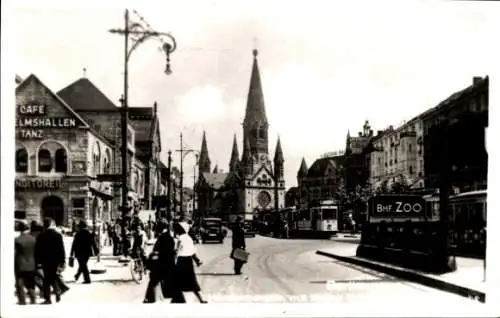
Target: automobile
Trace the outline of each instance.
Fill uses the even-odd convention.
[[[256,232],[254,228],[253,223],[252,221],[245,221],[243,226],[244,232],[245,237],[254,237],[256,236]]]
[[[202,220],[201,242],[204,243],[207,241],[217,241],[222,244],[224,240],[224,236],[222,224],[222,220],[219,218],[209,217],[211,218],[206,218]]]

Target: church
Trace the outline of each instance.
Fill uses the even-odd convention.
[[[276,210],[284,207],[285,191],[284,166],[284,158],[279,137],[276,145],[274,157],[271,159],[268,148],[268,131],[269,125],[266,114],[263,94],[257,58],[258,51],[253,49],[253,64],[243,128],[243,151],[240,159],[237,140],[235,133],[229,163],[229,171],[225,173],[219,172],[217,166],[212,171],[206,136],[203,132],[202,143],[199,158],[199,179],[196,187],[199,217],[219,217],[226,221],[233,222],[239,216],[246,220],[252,220],[258,212]]]

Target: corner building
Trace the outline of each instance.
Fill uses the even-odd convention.
[[[62,99],[41,82],[35,75],[30,75],[16,87],[16,135],[15,166],[16,170],[15,185],[15,218],[40,221],[43,217],[52,217],[58,226],[68,226],[75,220],[84,219],[88,221],[109,219],[113,194],[112,185],[108,182],[99,182],[93,177],[101,171],[112,174],[113,150],[115,145],[97,132]]]

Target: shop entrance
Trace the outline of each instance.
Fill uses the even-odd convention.
[[[64,204],[61,198],[54,196],[47,196],[42,200],[41,207],[42,214],[43,218],[52,218],[57,226],[64,226]]]

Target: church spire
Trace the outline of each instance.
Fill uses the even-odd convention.
[[[211,163],[209,157],[205,131],[203,131],[202,143],[200,152],[199,161],[199,169],[200,173],[207,172],[205,173],[210,173],[210,169]]]
[[[258,50],[254,48],[253,53],[254,58],[249,90],[248,94],[246,111],[245,115],[244,124],[252,124],[256,122],[263,124],[267,124],[267,118],[266,114],[262,88],[261,83],[260,75],[257,58]]]
[[[284,161],[283,153],[280,140],[280,139],[279,135],[278,138],[275,152],[274,161],[276,163],[283,163]]]
[[[234,134],[233,145],[230,162],[229,164],[229,168],[231,172],[235,171],[237,166],[239,162],[239,153],[237,143],[236,134]]]
[[[274,159],[274,170],[275,180],[283,180],[284,176],[284,160],[283,153],[280,140],[280,137],[278,136],[277,142]]]
[[[307,175],[308,169],[307,165],[305,161],[305,159],[303,156],[302,161],[297,175],[299,179]]]

